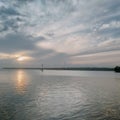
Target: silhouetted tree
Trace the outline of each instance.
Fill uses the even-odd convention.
[[[114,69],[115,72],[120,72],[120,67],[118,66],[117,65]]]

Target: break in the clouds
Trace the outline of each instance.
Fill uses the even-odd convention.
[[[64,64],[74,66],[110,66],[114,66],[120,64],[120,11],[120,0],[100,0],[102,1],[94,0],[42,0],[1,0],[0,3],[0,59],[1,65],[5,65],[10,66],[10,65],[17,66],[39,66],[42,64],[49,66],[63,66]],[[17,61],[18,57],[22,57],[27,58],[24,62]]]

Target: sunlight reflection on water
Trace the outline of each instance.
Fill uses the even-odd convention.
[[[22,70],[18,70],[16,73],[16,77],[15,78],[17,79],[14,80],[16,91],[20,94],[24,94],[26,92],[26,88],[28,84],[28,77],[25,71]]]

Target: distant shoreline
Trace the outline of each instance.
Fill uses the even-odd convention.
[[[64,67],[66,68],[62,67],[50,68],[19,68],[15,67],[17,68],[15,68],[5,67],[1,69],[12,69],[10,70],[15,69],[21,69],[34,70],[75,70],[79,71],[80,70],[93,71],[114,71],[114,68],[102,68],[88,67]]]

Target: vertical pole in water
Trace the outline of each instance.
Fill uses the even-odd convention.
[[[42,68],[41,69],[43,73],[43,63],[42,65]]]

